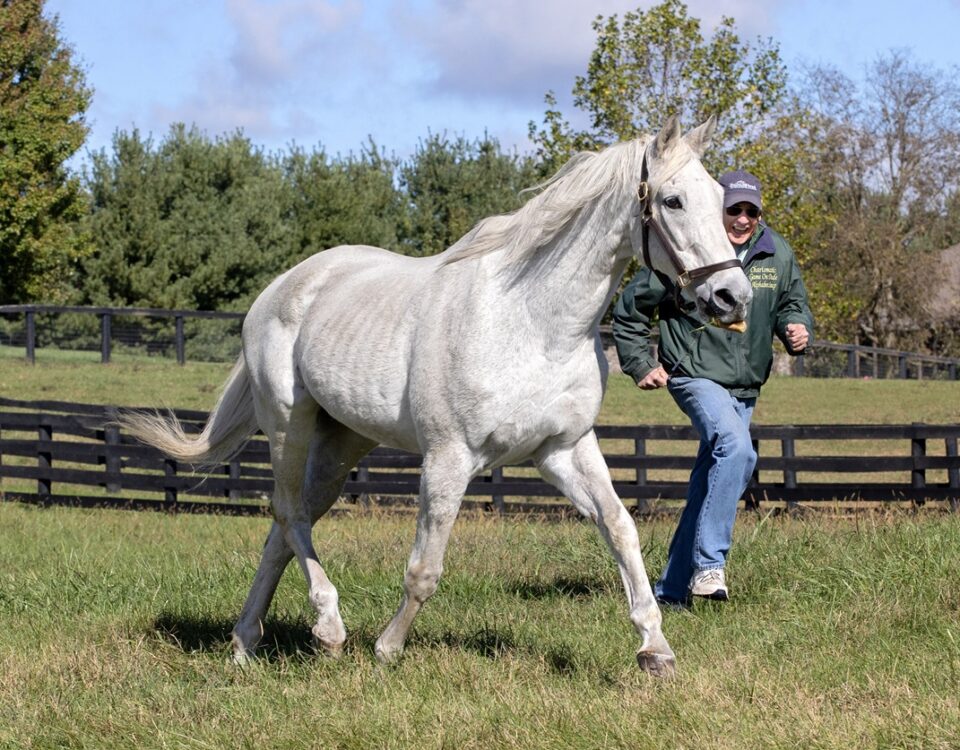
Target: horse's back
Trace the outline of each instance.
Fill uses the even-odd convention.
[[[405,404],[411,340],[426,287],[438,262],[438,258],[413,258],[370,246],[343,246],[317,253],[276,279],[259,297],[249,313],[244,333],[245,346],[273,372],[283,368],[329,414],[355,431],[379,442],[415,448],[409,436],[414,430]]]

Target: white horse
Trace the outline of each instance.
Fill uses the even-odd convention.
[[[274,280],[253,304],[243,326],[243,350],[201,435],[187,436],[176,421],[148,415],[128,415],[124,426],[171,457],[200,466],[224,462],[259,428],[268,437],[275,482],[272,525],[253,584],[232,635],[235,660],[246,661],[262,637],[262,624],[283,570],[295,555],[302,569],[317,619],[311,634],[325,654],[339,656],[346,638],[336,590],[323,569],[312,542],[312,526],[334,503],[351,468],[378,443],[423,455],[416,537],[404,576],[402,604],[375,644],[377,659],[387,663],[399,657],[416,613],[437,588],[446,546],[468,482],[482,471],[531,458],[545,479],[562,491],[582,514],[596,521],[620,568],[631,619],[642,640],[637,656],[640,667],[658,676],[673,673],[676,659],[661,630],[661,615],[644,569],[636,526],[616,494],[592,427],[600,409],[607,373],[597,328],[630,258],[643,253],[656,269],[687,283],[682,292],[705,315],[725,324],[742,320],[752,292],[721,226],[721,189],[699,162],[714,130],[713,118],[684,137],[675,118],[656,136],[577,155],[516,213],[485,219],[447,251],[429,258],[410,258],[369,246],[337,247],[312,256]]]

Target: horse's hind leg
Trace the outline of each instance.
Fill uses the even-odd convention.
[[[300,503],[294,503],[295,512],[286,514],[295,519],[291,525],[300,527],[295,532],[306,561],[304,566],[312,603],[322,605],[313,633],[318,645],[324,652],[334,656],[340,653],[345,635],[337,606],[337,594],[319,564],[310,539],[310,528],[335,502],[350,470],[375,444],[338,423],[324,413],[319,411],[309,446],[300,494]],[[262,636],[264,619],[282,574],[294,555],[294,548],[288,541],[288,531],[279,520],[273,524],[268,536],[256,576],[233,633],[235,660],[242,662],[251,654]],[[305,536],[302,528],[304,512],[309,519]],[[315,596],[313,583],[317,583],[321,591]],[[286,449],[290,450],[289,437],[285,437]],[[278,501],[275,497],[275,514]]]
[[[428,453],[425,457],[422,472],[416,535],[404,578],[404,593],[399,609],[376,642],[375,651],[378,660],[383,663],[394,661],[402,652],[413,619],[424,603],[436,590],[443,568],[444,552],[466,488],[472,476],[472,471],[464,457],[448,452],[443,456]]]
[[[595,435],[592,430],[572,446],[557,447],[543,451],[538,457],[537,464],[544,478],[562,491],[582,514],[594,520],[616,559],[627,595],[630,617],[642,640],[637,656],[639,667],[656,676],[671,676],[675,670],[675,657],[662,632],[662,619],[644,567],[636,526],[615,492]]]
[[[232,634],[233,654],[235,663],[244,664],[252,655],[263,634],[263,621],[283,572],[294,555],[292,550],[285,541],[282,528],[275,521],[270,530],[261,557],[260,563],[250,590]]]

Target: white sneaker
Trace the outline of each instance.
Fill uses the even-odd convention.
[[[724,570],[721,568],[697,570],[690,581],[689,588],[691,595],[717,600],[726,601],[728,597],[728,591],[725,583]]]

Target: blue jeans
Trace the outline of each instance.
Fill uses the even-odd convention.
[[[686,503],[670,546],[668,560],[662,576],[654,588],[658,597],[679,601],[687,601],[690,578],[696,570],[723,568],[730,548],[738,503],[750,479],[757,460],[750,437],[749,426],[756,399],[734,397],[723,387],[707,379],[675,376],[668,381],[667,387],[677,404],[689,417],[701,440],[695,464],[690,477]]]

